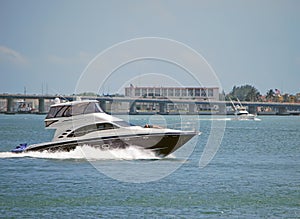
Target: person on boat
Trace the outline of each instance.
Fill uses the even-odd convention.
[[[153,128],[153,125],[147,124],[145,124],[144,128]]]
[[[145,124],[144,128],[156,128],[161,129],[162,127],[155,125]]]

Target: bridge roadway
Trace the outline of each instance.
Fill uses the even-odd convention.
[[[113,97],[107,96],[101,97],[81,96],[81,99],[95,99],[99,101],[101,106],[104,108],[106,107],[106,102],[125,102],[129,103],[129,112],[136,112],[136,103],[158,103],[160,107],[160,112],[164,114],[167,104],[187,104],[191,106],[198,105],[207,105],[212,106],[217,105],[221,110],[225,110],[225,106],[230,106],[233,104],[229,101],[201,101],[194,99],[190,99],[160,98],[156,99],[152,98],[139,98],[139,99],[127,97]],[[67,100],[71,101],[77,98],[74,96],[66,96],[52,95],[18,94],[4,94],[0,94],[0,99],[7,99],[7,107],[6,112],[13,112],[13,99],[37,99],[39,104],[39,113],[45,113],[45,100],[53,100],[57,97]],[[247,106],[251,113],[256,113],[256,107],[269,107],[273,109],[282,114],[288,111],[296,111],[300,112],[300,103],[290,103],[268,102],[242,102],[243,106]],[[238,105],[238,102],[234,102],[234,104]],[[192,113],[192,110],[189,111]]]

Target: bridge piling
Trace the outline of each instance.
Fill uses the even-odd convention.
[[[195,104],[193,103],[189,103],[188,106],[188,113],[191,114],[195,113]]]
[[[12,97],[8,97],[7,100],[7,113],[12,113],[13,111],[13,98]]]
[[[159,105],[159,113],[161,114],[165,114],[166,112],[166,103],[162,102],[160,102]]]
[[[45,113],[45,99],[43,97],[39,97],[41,98],[38,98],[38,105],[39,107],[38,112],[41,114]]]
[[[130,101],[129,104],[129,114],[136,114],[136,102],[134,101]]]
[[[106,111],[106,101],[105,100],[101,100],[99,101],[100,107],[103,111]]]
[[[249,109],[249,113],[253,114],[257,114],[257,107],[255,106],[249,106],[248,109]]]

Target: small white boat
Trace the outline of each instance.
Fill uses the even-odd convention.
[[[236,120],[254,120],[256,119],[256,115],[252,114],[251,114],[247,111],[245,107],[239,106],[241,107],[237,107],[237,110],[235,112],[235,118],[232,119]]]
[[[231,119],[234,120],[261,120],[259,119],[258,119],[256,115],[252,114],[251,114],[247,111],[246,107],[243,106],[239,100],[238,98],[239,105],[238,103],[238,105],[234,105],[233,101],[230,98],[232,105],[232,106],[235,112],[234,113],[235,117]]]
[[[52,141],[28,146],[24,144],[11,151],[17,153],[31,151],[48,151],[52,152],[61,151],[69,151],[81,146],[86,145],[104,150],[124,148],[134,145],[134,146],[153,151],[157,156],[164,157],[175,151],[182,146],[192,138],[200,133],[196,131],[184,131],[147,125],[143,127],[129,124],[125,121],[105,113],[100,107],[97,100],[87,100],[83,101],[75,101],[55,104],[51,106],[49,112],[44,121],[46,128],[56,130]]]

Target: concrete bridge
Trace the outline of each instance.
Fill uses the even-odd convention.
[[[0,99],[6,99],[6,110],[3,110],[7,113],[13,113],[14,111],[13,107],[15,99],[16,100],[21,100],[19,99],[25,100],[29,100],[27,99],[34,100],[38,100],[38,113],[44,113],[48,112],[45,109],[45,100],[53,100],[57,97],[62,98],[57,95],[37,95],[31,94],[33,95],[17,94],[10,94],[4,93],[6,94],[0,94]],[[70,101],[74,99],[74,96],[64,96],[63,98]]]
[[[142,97],[138,99],[126,97],[87,97],[80,97],[83,99],[95,99],[99,101],[101,106],[105,111],[112,112],[114,109],[113,104],[120,104],[127,103],[127,109],[125,110],[131,114],[135,114],[139,113],[138,106],[142,104],[157,106],[156,112],[161,114],[165,114],[169,113],[170,106],[185,105],[187,114],[201,114],[201,112],[204,114],[214,113],[219,114],[226,114],[227,112],[226,108],[227,108],[233,104],[229,101],[200,101],[192,99],[170,99],[162,98],[158,99],[150,98],[142,98]],[[0,99],[6,100],[6,109],[2,111],[9,113],[13,113],[14,111],[13,106],[14,100],[18,100],[22,99],[25,100],[32,99],[38,101],[38,113],[47,113],[47,110],[45,108],[45,101],[53,100],[57,97],[67,100],[71,101],[77,98],[74,96],[65,96],[61,97],[56,95],[34,95],[12,94],[0,94]],[[300,114],[300,103],[289,103],[267,102],[242,102],[243,106],[247,107],[250,113],[257,113],[259,108],[270,109],[277,114],[281,115],[288,114]],[[239,104],[238,102],[234,102],[235,106]],[[201,111],[202,108],[207,109]]]

